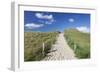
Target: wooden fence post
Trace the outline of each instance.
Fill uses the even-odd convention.
[[[74,42],[74,52],[76,49],[76,44]]]
[[[45,45],[43,41],[42,48],[42,54],[44,57],[44,53]]]

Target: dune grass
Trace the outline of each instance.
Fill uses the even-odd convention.
[[[75,29],[68,29],[64,31],[64,35],[66,39],[68,42],[69,46],[73,49],[75,53],[77,58],[82,59],[86,58],[90,58],[90,34],[88,33],[83,33]],[[76,47],[75,48],[75,46],[76,46]]]
[[[56,32],[24,32],[24,61],[39,61],[43,59],[47,54],[51,48],[53,43],[55,43],[57,34],[59,33]],[[44,55],[43,55],[42,51],[43,53],[43,42],[45,44]]]

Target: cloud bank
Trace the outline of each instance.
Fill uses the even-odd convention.
[[[39,28],[45,26],[42,24],[37,24],[33,23],[29,23],[25,25],[26,28],[31,29]]]
[[[81,27],[76,27],[76,29],[80,31],[85,33],[89,33],[90,32],[90,28],[89,28],[85,26],[79,26]]]
[[[50,20],[53,19],[53,15],[52,14],[48,15],[44,15],[43,13],[37,13],[34,15],[38,18],[42,19],[46,19]]]
[[[53,15],[51,14],[47,15],[49,14],[38,13],[35,13],[35,15],[38,19],[42,19],[39,21],[42,22],[44,24],[53,24],[51,23],[55,22]]]

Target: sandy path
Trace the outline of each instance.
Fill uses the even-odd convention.
[[[52,46],[50,53],[48,53],[47,57],[43,60],[65,60],[76,59],[75,56],[75,55],[72,49],[70,48],[65,39],[63,33],[60,33],[55,44]]]

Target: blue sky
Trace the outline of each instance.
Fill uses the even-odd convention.
[[[72,28],[78,29],[79,31],[86,32],[90,32],[90,14],[76,13],[63,13],[59,12],[61,13],[57,12],[46,12],[32,11],[24,11],[24,31],[39,31],[43,32],[56,31],[62,31],[62,33],[65,29]]]

